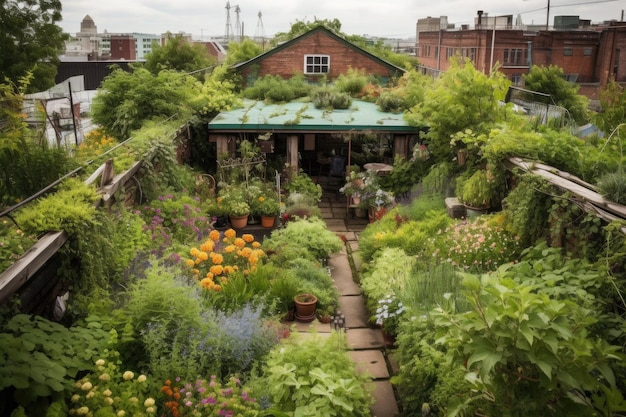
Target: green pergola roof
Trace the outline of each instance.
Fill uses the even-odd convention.
[[[419,127],[409,126],[403,118],[403,114],[387,113],[378,110],[376,104],[362,101],[354,101],[349,109],[328,111],[316,109],[313,103],[295,102],[280,104],[269,104],[259,101],[250,101],[244,101],[243,108],[220,113],[209,124],[209,131],[232,131],[243,132],[247,131],[264,132],[272,131],[291,132],[330,132],[363,131],[406,133],[416,133],[420,131]]]

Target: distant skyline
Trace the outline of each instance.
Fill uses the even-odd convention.
[[[514,20],[519,14],[524,24],[546,25],[548,1],[550,5],[549,24],[553,25],[555,15],[576,15],[583,19],[589,19],[596,23],[608,20],[620,20],[626,8],[626,0],[480,0],[445,0],[426,2],[406,0],[344,0],[340,2],[335,0],[265,0],[261,2],[245,0],[231,0],[230,5],[230,25],[235,31],[237,18],[236,7],[240,8],[239,19],[245,36],[252,37],[258,34],[269,38],[279,32],[287,32],[293,23],[318,19],[338,19],[342,25],[341,31],[350,35],[365,35],[392,38],[403,38],[414,37],[418,18],[447,16],[449,23],[473,25],[478,10],[482,10],[490,16],[513,15]],[[191,33],[196,39],[225,36],[227,19],[226,0],[125,0],[96,1],[92,0],[62,0],[63,21],[59,24],[65,32],[72,34],[80,31],[80,24],[87,14],[93,19],[99,32],[160,34],[169,31]],[[262,14],[262,29],[259,24],[258,13]]]

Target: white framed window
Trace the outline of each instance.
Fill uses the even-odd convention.
[[[329,72],[330,64],[330,55],[304,55],[304,74],[325,74]]]

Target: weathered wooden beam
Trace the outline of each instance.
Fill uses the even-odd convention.
[[[29,249],[13,264],[0,275],[0,303],[4,302],[9,298],[26,282],[49,260],[68,239],[68,234],[64,231],[47,233],[40,239]]]
[[[128,170],[120,174],[113,178],[109,184],[99,189],[102,195],[102,201],[107,202],[119,189],[123,184],[127,181],[138,171],[141,166],[142,162],[138,161],[133,164]]]

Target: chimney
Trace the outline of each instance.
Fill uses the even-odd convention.
[[[482,26],[482,20],[483,10],[478,10],[477,12],[478,16],[478,19],[477,24],[479,30]]]

